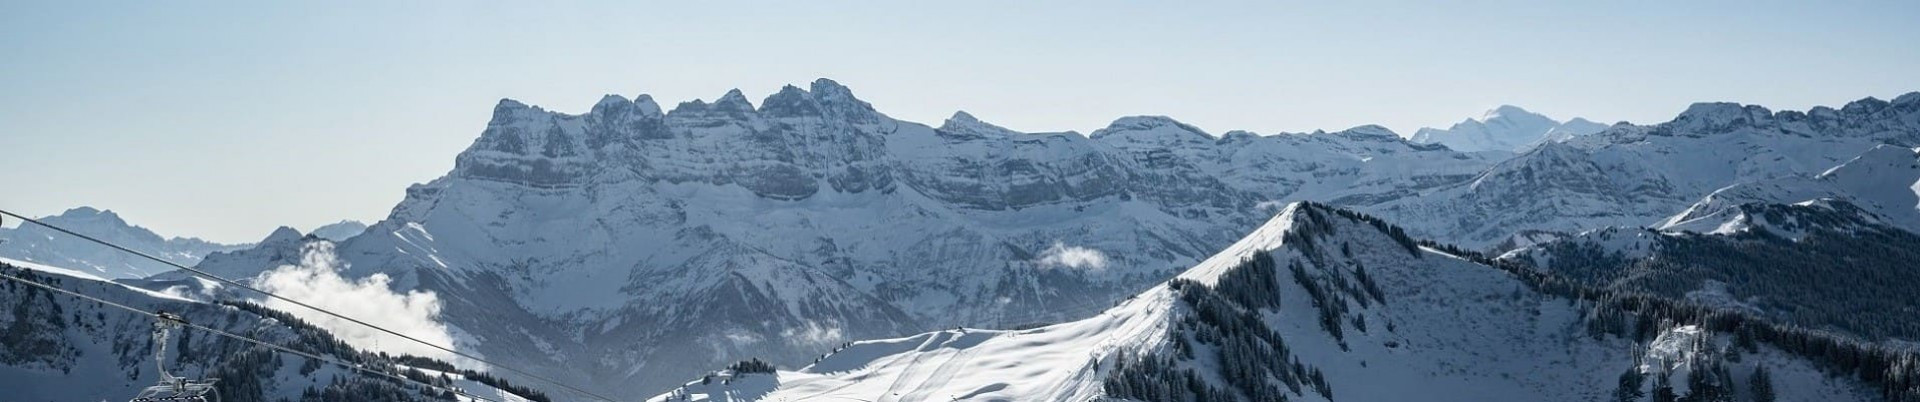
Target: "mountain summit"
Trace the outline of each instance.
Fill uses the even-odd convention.
[[[168,266],[37,225],[24,224],[12,229],[0,228],[0,258],[81,270],[93,275],[109,279],[140,278],[174,269]],[[233,245],[221,244],[190,237],[164,237],[148,229],[128,222],[115,212],[84,206],[70,209],[58,215],[42,217],[37,220],[123,246],[179,264],[192,265],[211,253],[241,249],[251,246],[246,244]]]
[[[1420,143],[1438,143],[1463,152],[1494,151],[1523,152],[1546,142],[1563,141],[1570,138],[1595,133],[1607,127],[1578,117],[1563,123],[1543,115],[1510,105],[1503,105],[1487,111],[1478,118],[1471,118],[1455,124],[1448,129],[1422,128],[1413,135],[1412,141]]]

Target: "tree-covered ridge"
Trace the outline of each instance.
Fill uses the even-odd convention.
[[[1713,235],[1690,233],[1643,233],[1655,242],[1646,256],[1628,256],[1577,237],[1539,245],[1533,255],[1517,259],[1586,285],[1619,291],[1644,292],[1678,300],[1709,286],[1709,281],[1721,283],[1735,304],[1773,319],[1807,327],[1842,331],[1870,340],[1920,340],[1920,282],[1920,235],[1865,221],[1847,208],[1819,208],[1795,205],[1749,204],[1742,208],[1772,225],[1788,226]],[[1797,238],[1786,237],[1775,231],[1793,232]]]
[[[1488,258],[1481,253],[1428,241],[1426,246],[1508,272],[1537,291],[1583,303],[1588,306],[1587,329],[1593,337],[1614,336],[1632,339],[1639,343],[1648,342],[1662,330],[1677,325],[1697,325],[1711,332],[1730,334],[1740,343],[1750,342],[1769,346],[1811,362],[1832,374],[1856,378],[1877,387],[1886,400],[1893,402],[1920,401],[1920,357],[1914,351],[1787,323],[1778,322],[1747,312],[1716,308],[1676,298],[1634,290],[1591,286],[1566,276],[1535,269],[1529,265],[1510,260]]]
[[[0,273],[141,308],[178,314],[193,323],[413,380],[427,385],[362,374],[318,360],[286,355],[261,345],[187,329],[173,335],[167,363],[179,375],[196,378],[217,378],[216,388],[227,401],[454,401],[454,375],[500,389],[534,401],[552,401],[541,392],[480,372],[459,369],[444,361],[414,356],[395,356],[358,350],[324,330],[287,313],[244,302],[198,303],[145,296],[108,284],[51,275],[0,263]],[[0,282],[0,301],[10,306],[0,327],[0,363],[27,368],[68,372],[79,367],[88,350],[97,350],[79,342],[106,342],[113,363],[122,369],[124,377],[101,379],[99,386],[144,385],[152,379],[153,346],[150,334],[152,318],[8,280]],[[295,372],[302,381],[287,381],[286,372]],[[421,369],[443,372],[431,375]]]
[[[1353,248],[1352,236],[1331,236],[1338,227],[1328,224],[1330,217],[1339,216],[1361,222],[1374,222],[1363,215],[1348,216],[1307,206],[1300,209],[1282,248],[1259,253],[1224,271],[1212,285],[1184,278],[1167,282],[1189,314],[1177,316],[1163,349],[1115,356],[1103,386],[1108,396],[1147,401],[1245,400],[1277,401],[1314,396],[1331,399],[1338,394],[1315,368],[1296,359],[1286,340],[1264,321],[1263,312],[1278,313],[1282,291],[1302,291],[1316,306],[1322,326],[1345,350],[1340,331],[1366,328],[1363,318],[1369,302],[1384,305],[1389,300],[1378,292],[1354,254],[1368,251]],[[1768,369],[1757,361],[1742,362],[1740,356],[1757,352],[1761,346],[1807,361],[1829,375],[1856,380],[1874,387],[1887,400],[1897,402],[1920,401],[1920,360],[1911,352],[1768,319],[1748,313],[1716,309],[1679,298],[1634,291],[1591,286],[1512,261],[1490,259],[1481,254],[1430,241],[1400,241],[1389,224],[1378,230],[1417,253],[1423,246],[1499,270],[1542,295],[1564,299],[1587,311],[1576,319],[1595,340],[1615,339],[1645,348],[1662,336],[1683,329],[1701,332],[1691,349],[1702,352],[1686,356],[1684,374],[1674,370],[1677,364],[1652,368],[1622,367],[1619,389],[1610,391],[1622,401],[1770,401],[1775,393]],[[1289,277],[1301,290],[1284,287]],[[1397,247],[1375,241],[1370,247]]]
[[[1319,370],[1303,365],[1291,352],[1279,333],[1267,326],[1262,317],[1262,311],[1277,311],[1280,307],[1278,270],[1274,258],[1266,253],[1258,253],[1223,273],[1217,285],[1211,286],[1187,279],[1173,279],[1167,285],[1191,314],[1184,315],[1168,330],[1174,351],[1159,355],[1116,356],[1114,366],[1102,387],[1109,396],[1150,401],[1197,401],[1238,400],[1267,402],[1288,400],[1288,394],[1301,395],[1305,386],[1330,399],[1332,391]],[[1189,362],[1196,360],[1196,353],[1212,353],[1226,386],[1214,386],[1194,371]]]
[[[1306,292],[1321,328],[1346,350],[1345,330],[1368,331],[1366,315],[1352,312],[1388,302],[1383,292],[1356,257],[1353,243],[1333,235],[1347,225],[1357,224],[1379,233],[1417,259],[1420,255],[1419,244],[1401,229],[1372,216],[1305,201],[1296,205],[1289,229],[1281,236],[1288,249],[1257,251],[1221,273],[1212,285],[1181,277],[1166,282],[1188,314],[1181,315],[1169,331],[1172,351],[1154,354],[1117,357],[1103,389],[1111,396],[1150,401],[1200,401],[1219,400],[1284,401],[1311,393],[1330,400],[1335,393],[1322,371],[1295,358],[1281,334],[1267,324],[1265,315],[1280,312],[1284,285],[1292,282]],[[1192,370],[1198,353],[1209,353],[1224,384],[1211,384]]]

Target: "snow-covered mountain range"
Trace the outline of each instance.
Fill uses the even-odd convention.
[[[789,86],[755,105],[738,91],[664,111],[649,97],[606,96],[589,113],[567,115],[503,99],[487,128],[445,177],[412,188],[388,218],[338,246],[352,276],[390,274],[396,287],[434,291],[447,302],[445,318],[477,352],[614,392],[654,392],[702,369],[750,356],[790,365],[844,340],[887,337],[952,326],[1006,327],[1084,317],[1154,285],[1230,244],[1288,201],[1316,200],[1377,214],[1405,225],[1412,234],[1483,248],[1522,231],[1564,233],[1609,226],[1649,225],[1732,183],[1821,172],[1882,143],[1912,143],[1920,131],[1914,122],[1916,95],[1801,113],[1725,104],[1698,104],[1672,122],[1648,127],[1623,125],[1563,142],[1550,142],[1511,159],[1412,142],[1375,125],[1334,132],[1216,135],[1163,116],[1126,117],[1091,133],[1020,133],[961,112],[936,127],[888,118],[835,82],[822,79],[805,89]],[[211,260],[200,268],[243,276],[293,255],[298,245],[279,245]],[[1711,149],[1736,146],[1771,163]]]
[[[15,228],[0,228],[0,257],[84,270],[90,274],[106,278],[139,278],[171,270],[171,267],[32,224],[22,224]],[[163,237],[145,228],[128,223],[113,211],[79,206],[57,215],[43,217],[39,220],[181,264],[191,266],[210,253],[244,249],[252,246],[246,244],[232,245],[220,244],[189,237]]]
[[[736,90],[712,102],[691,101],[664,112],[648,97],[606,97],[585,115],[555,113],[509,100],[500,102],[487,129],[446,177],[412,188],[390,217],[338,246],[352,276],[388,273],[398,286],[432,290],[447,300],[447,322],[473,336],[476,351],[617,391],[655,392],[692,373],[743,356],[762,356],[786,365],[844,340],[898,335],[953,325],[1005,326],[1062,320],[1092,313],[1209,255],[1287,200],[1306,198],[1377,202],[1464,180],[1496,161],[1405,140],[1382,128],[1264,136],[1235,131],[1219,137],[1165,117],[1128,117],[1093,133],[1017,133],[959,112],[938,128],[890,119],[833,81],[819,80],[808,88],[788,87],[755,106]],[[258,269],[288,249],[263,246],[253,257],[210,259],[201,269],[239,274]]]
[[[1564,141],[1576,137],[1596,133],[1606,129],[1607,125],[1596,123],[1579,117],[1563,122],[1511,105],[1503,105],[1486,112],[1479,118],[1469,118],[1446,129],[1424,128],[1417,130],[1411,138],[1413,142],[1427,144],[1438,143],[1463,152],[1478,152],[1487,151],[1520,153],[1547,143]]]
[[[1293,204],[1241,240],[1172,279],[1086,319],[1026,330],[952,329],[899,338],[850,343],[794,371],[734,370],[718,372],[651,399],[657,401],[781,400],[1109,400],[1188,401],[1614,400],[1619,395],[1669,394],[1711,400],[1750,400],[1762,392],[1779,401],[1879,400],[1878,389],[1858,377],[1828,374],[1836,363],[1766,336],[1764,325],[1661,321],[1684,314],[1642,305],[1627,311],[1597,295],[1576,297],[1476,260],[1417,244],[1397,228],[1370,217],[1318,204]]]
[[[937,127],[889,118],[839,84],[823,78],[804,88],[789,86],[755,104],[736,89],[711,102],[694,100],[664,111],[650,96],[605,96],[586,114],[559,113],[505,99],[496,104],[488,126],[442,178],[413,186],[386,219],[363,228],[344,222],[305,235],[284,227],[249,249],[202,253],[198,269],[244,279],[298,260],[315,243],[336,249],[349,277],[388,276],[395,290],[432,291],[444,305],[441,316],[462,349],[612,394],[651,395],[704,371],[752,356],[793,368],[847,340],[891,338],[944,327],[1010,328],[1086,318],[1144,292],[1168,292],[1163,282],[1214,256],[1293,201],[1317,201],[1383,217],[1415,236],[1476,248],[1546,241],[1605,227],[1638,227],[1727,215],[1721,199],[1782,202],[1816,192],[1891,220],[1903,219],[1901,191],[1884,191],[1886,182],[1901,183],[1900,152],[1920,144],[1920,93],[1801,112],[1772,112],[1757,106],[1698,103],[1669,123],[1599,128],[1581,120],[1563,124],[1512,107],[1475,121],[1481,129],[1539,128],[1520,152],[1472,152],[1409,140],[1376,125],[1331,132],[1258,134],[1235,130],[1217,135],[1163,116],[1127,116],[1091,133],[1019,133],[960,111]],[[1523,395],[1540,385],[1515,381],[1490,395]],[[93,258],[74,258],[71,266],[98,266]],[[178,272],[152,277],[159,281],[185,279]],[[1740,190],[1768,185],[1793,191]],[[1384,312],[1365,320],[1396,320]]]

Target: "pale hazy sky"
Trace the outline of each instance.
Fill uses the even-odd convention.
[[[378,220],[401,198],[406,185],[440,177],[484,126],[495,101],[507,97],[565,112],[582,112],[604,94],[651,94],[666,105],[740,88],[756,101],[783,85],[833,77],[893,117],[936,125],[957,109],[1020,131],[1094,130],[1125,114],[1169,115],[1218,134],[1235,128],[1267,133],[1382,124],[1404,134],[1422,126],[1445,126],[1499,104],[1515,104],[1561,119],[1580,115],[1599,121],[1663,122],[1693,101],[1724,100],[1793,110],[1920,90],[1920,2],[1622,1],[1568,2],[948,2],[483,2],[33,2],[0,2],[0,208],[41,216],[83,204],[111,210],[166,235],[192,235],[225,242],[255,241],[280,224],[305,229],[341,219]]]

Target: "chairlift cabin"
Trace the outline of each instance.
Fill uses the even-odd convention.
[[[146,387],[129,402],[221,402],[219,394],[213,385],[218,379],[193,380],[173,376],[167,371],[165,363],[165,351],[169,335],[169,330],[179,328],[185,321],[180,316],[160,311],[156,316],[156,320],[153,334],[156,366],[161,377],[157,385]]]

